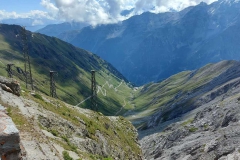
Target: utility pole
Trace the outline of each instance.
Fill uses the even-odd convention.
[[[31,67],[29,53],[28,43],[26,30],[25,27],[22,27],[22,33],[23,49],[23,53],[25,62],[24,66],[25,76],[26,88],[28,88],[27,84],[28,84],[29,81],[31,85],[31,89],[34,90],[32,75],[31,71]]]
[[[15,64],[7,64],[7,69],[6,69],[8,73],[8,77],[11,78],[13,77],[12,68],[12,66]]]
[[[54,98],[57,98],[56,89],[55,80],[54,79],[54,75],[58,73],[55,71],[50,71],[50,96]]]
[[[97,94],[96,85],[95,72],[97,71],[93,70],[91,72],[92,76],[91,83],[92,81],[91,85],[92,83],[91,87],[92,95],[91,99],[92,107],[93,110],[97,110]]]

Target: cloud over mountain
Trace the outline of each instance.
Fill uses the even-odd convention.
[[[83,22],[92,25],[104,24],[115,23],[126,19],[134,15],[137,15],[147,11],[151,12],[156,13],[164,12],[174,10],[179,11],[189,6],[196,5],[203,1],[209,4],[217,0],[155,0],[41,0],[40,5],[44,6],[47,10],[47,12],[45,11],[34,10],[27,13],[7,12],[3,10],[0,10],[0,20],[10,18],[35,18],[39,20],[42,19],[52,19],[64,21],[70,21]],[[131,10],[130,14],[122,15],[121,13],[127,10]]]
[[[102,24],[115,23],[123,20],[128,18],[133,15],[140,14],[146,11],[149,11],[155,13],[164,12],[172,10],[178,11],[183,9],[189,6],[197,5],[199,3],[203,0],[167,0],[169,1],[163,0],[42,0],[41,4],[47,8],[50,12],[55,14],[61,19],[67,21],[72,21],[72,20],[80,22],[84,22],[88,23],[92,25]],[[134,8],[134,9],[130,14],[126,16],[122,16],[121,13],[122,11]],[[213,2],[217,0],[204,0],[208,4]]]

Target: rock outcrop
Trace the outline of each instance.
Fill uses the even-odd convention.
[[[201,98],[207,103],[204,103],[196,109],[184,115],[180,118],[176,119],[175,123],[171,124],[160,132],[149,136],[144,137],[141,141],[142,148],[146,159],[156,159],[167,160],[171,159],[182,160],[182,159],[189,160],[205,159],[210,160],[221,159],[219,160],[234,159],[240,159],[240,97],[240,88],[239,79],[237,78],[221,86],[211,92],[213,94],[207,94]],[[230,86],[224,93],[222,89],[225,89],[228,84]],[[218,95],[213,98],[209,99],[209,95],[214,95]]]
[[[9,79],[2,76],[0,76],[0,85],[2,89],[6,91],[14,94],[18,96],[20,96],[20,86],[19,82],[13,79]]]
[[[19,160],[21,156],[20,141],[19,131],[18,130],[14,124],[12,120],[5,112],[5,111],[4,107],[0,105],[0,156],[2,160]]]
[[[106,117],[100,113],[85,109],[83,109],[69,105],[61,101],[37,94],[33,95],[30,94],[25,97],[19,97],[7,92],[3,91],[0,95],[3,104],[7,104],[11,109],[10,114],[17,126],[20,132],[21,143],[25,149],[27,160],[45,159],[58,160],[58,159],[62,160],[64,156],[63,153],[67,153],[74,159],[83,159],[87,160],[96,159],[102,159],[106,158],[120,160],[130,159],[135,160],[139,160],[143,159],[142,153],[138,139],[137,131],[130,122],[121,117]]]

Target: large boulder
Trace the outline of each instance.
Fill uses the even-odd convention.
[[[0,77],[0,87],[4,90],[8,92],[12,93],[18,96],[20,96],[20,91],[21,91],[19,82],[17,80],[11,79],[1,76]]]
[[[7,116],[4,109],[5,108],[0,105],[0,156],[2,160],[16,160],[20,159],[21,155],[20,142],[20,138],[18,129],[17,129],[12,120],[8,115]]]

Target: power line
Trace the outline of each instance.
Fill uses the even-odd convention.
[[[96,110],[97,108],[97,94],[100,90],[103,95],[103,96],[107,96],[107,92],[104,88],[105,85],[108,85],[109,88],[113,88],[115,91],[119,91],[116,89],[118,88],[123,84],[123,80],[121,80],[121,83],[116,87],[115,87],[107,81],[103,84],[102,88],[101,86],[97,86],[96,83],[95,75],[96,71],[94,70],[92,70],[91,73],[92,76],[91,81],[91,93],[92,95],[83,100],[76,105],[75,105],[76,107],[82,104],[91,98],[91,108],[92,110]],[[122,109],[126,104],[125,100],[124,99],[124,104],[121,109],[122,111]],[[104,90],[105,92],[102,91]]]
[[[54,98],[57,98],[56,89],[55,80],[54,79],[54,75],[58,73],[55,71],[50,71],[50,96]]]
[[[22,27],[22,34],[23,52],[25,63],[24,65],[25,77],[26,88],[28,88],[28,83],[29,81],[31,85],[31,89],[34,90],[32,75],[31,69],[31,65],[30,61],[29,52],[28,44],[27,35],[25,27]]]
[[[15,64],[7,64],[7,69],[6,69],[8,73],[8,77],[10,78],[14,77],[13,76],[12,66]]]
[[[85,99],[76,105],[76,107],[83,103],[89,99],[93,97],[91,96],[89,96],[89,97]]]
[[[92,83],[91,88],[92,94],[91,99],[92,107],[91,105],[92,109],[92,110],[96,110],[97,112],[97,92],[96,85],[95,72],[97,71],[93,70],[91,71],[92,77],[91,83],[92,81],[91,85]]]

